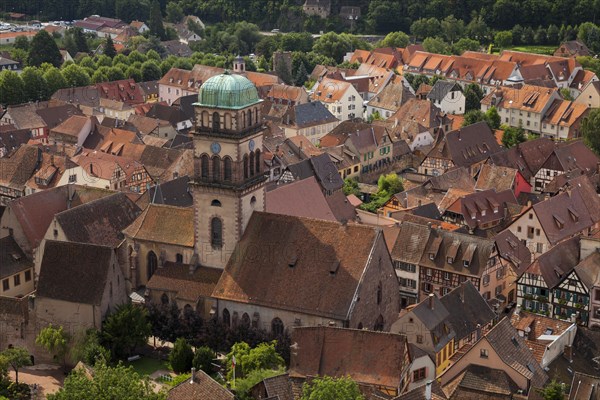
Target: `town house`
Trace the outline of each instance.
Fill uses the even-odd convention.
[[[323,78],[317,85],[311,97],[311,101],[320,101],[325,104],[328,109],[335,117],[341,121],[350,120],[356,118],[360,118],[363,114],[363,100],[359,93],[352,84],[346,81],[327,78]]]

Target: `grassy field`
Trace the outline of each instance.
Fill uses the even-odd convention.
[[[550,55],[554,54],[555,49],[556,50],[557,46],[553,45],[526,45],[528,46],[522,45],[524,46],[517,46],[506,49],[511,50],[523,52],[533,53],[546,55]],[[493,53],[496,54],[500,53],[500,49],[494,46]]]
[[[129,362],[125,362],[126,366],[132,365],[135,370],[139,374],[143,376],[151,374],[158,370],[171,370],[170,366],[168,362],[159,360],[153,358],[143,357],[138,360]]]

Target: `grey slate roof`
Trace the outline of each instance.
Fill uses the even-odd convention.
[[[307,103],[295,105],[292,110],[295,117],[295,125],[301,128],[337,121],[337,118],[320,102],[309,102]]]
[[[8,236],[0,239],[0,279],[4,278],[33,267],[33,263],[28,260],[23,252],[19,247],[12,236]]]
[[[78,243],[54,241],[46,241],[43,258],[41,263],[39,281],[37,291],[37,296],[70,302],[97,305],[101,303],[107,277],[111,262],[113,251],[110,247]]]
[[[319,182],[324,189],[330,191],[334,191],[342,188],[344,182],[335,166],[326,152],[320,155],[312,157],[309,159],[316,176]]]
[[[391,253],[393,260],[396,260],[413,264],[418,264],[427,244],[431,230],[425,225],[417,224],[409,222],[403,222],[400,228],[400,232],[394,245]]]
[[[162,204],[181,207],[188,207],[193,205],[193,199],[188,189],[188,184],[191,179],[187,176],[183,176],[150,188],[147,192],[148,201],[155,204]]]
[[[427,99],[434,101],[439,101],[443,100],[448,93],[452,91],[458,91],[462,92],[461,87],[456,82],[452,82],[443,80],[438,80],[434,85],[428,94]]]
[[[122,230],[129,226],[139,215],[142,211],[123,193],[116,194],[99,199],[59,213],[55,217],[69,241],[107,246],[115,248],[125,239]]]

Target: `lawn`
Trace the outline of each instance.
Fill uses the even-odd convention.
[[[553,55],[555,50],[556,50],[557,46],[553,45],[524,45],[520,46],[516,46],[506,49],[511,50],[538,54],[549,55]],[[495,55],[496,54],[500,53],[501,49],[495,46],[492,51]]]
[[[132,365],[135,370],[138,374],[144,376],[149,375],[153,373],[158,370],[171,370],[170,366],[167,361],[164,361],[152,358],[146,357],[142,357],[138,360],[129,362],[125,362],[126,366]]]

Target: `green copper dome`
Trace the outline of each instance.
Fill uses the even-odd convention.
[[[197,105],[209,107],[235,109],[240,109],[256,103],[260,101],[258,95],[257,89],[252,82],[243,76],[232,74],[226,71],[224,73],[210,78],[200,87]]]

